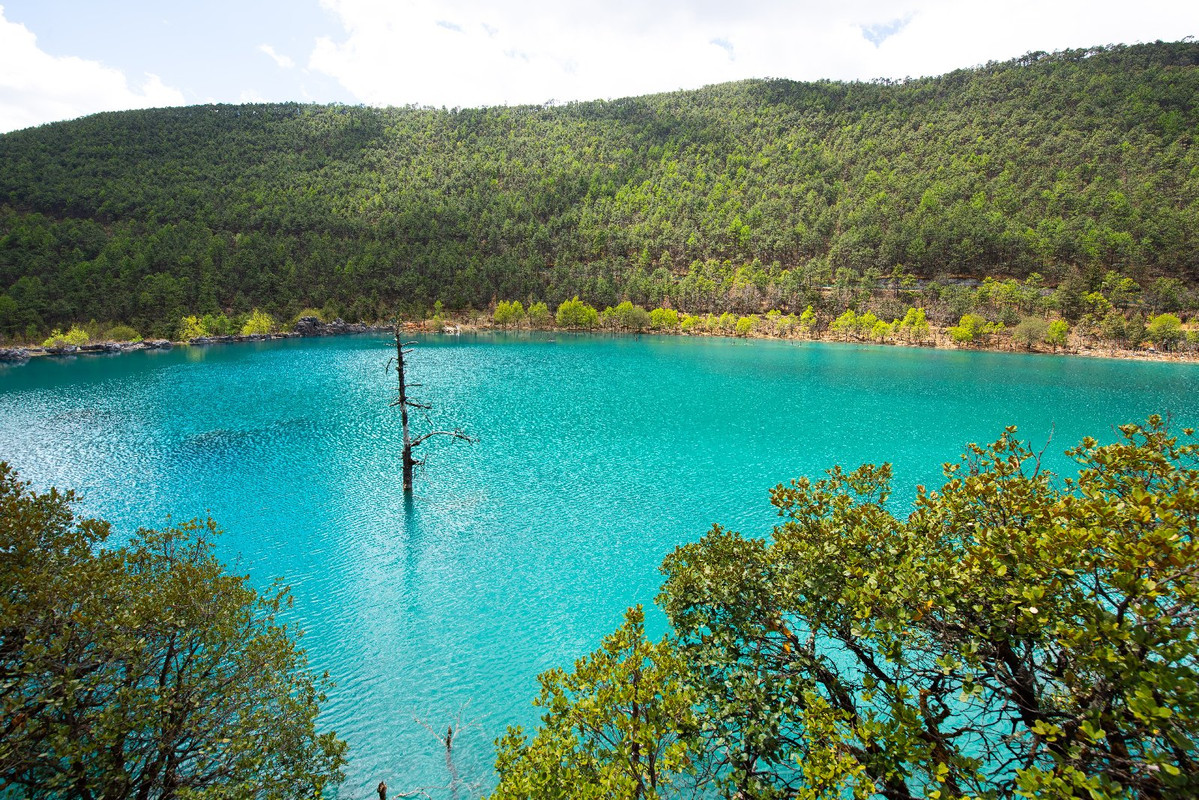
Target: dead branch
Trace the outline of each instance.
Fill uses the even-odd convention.
[[[474,445],[477,440],[456,429],[455,431],[432,431],[415,438],[412,442],[412,446],[415,447],[431,437],[441,435],[448,436],[462,440]]]
[[[449,776],[449,783],[441,787],[423,787],[408,795],[402,796],[416,796],[415,792],[420,792],[424,796],[429,796],[425,792],[432,789],[448,790],[455,800],[460,797],[460,791],[465,790],[469,796],[479,789],[480,783],[468,783],[462,780],[453,759],[453,742],[456,735],[460,735],[462,731],[480,727],[477,722],[463,722],[462,716],[467,704],[463,704],[455,715],[452,723],[448,725],[444,734],[440,734],[427,722],[414,715],[413,719],[430,733],[445,749],[446,768]]]
[[[412,408],[424,412],[431,411],[432,405],[411,399],[407,393],[410,388],[421,387],[420,383],[406,384],[404,357],[412,353],[412,348],[417,342],[403,342],[401,336],[401,326],[398,318],[394,327],[396,347],[396,356],[388,361],[388,370],[394,360],[398,384],[398,397],[391,405],[400,407],[402,432],[402,460],[403,488],[405,492],[411,492],[413,481],[413,468],[425,462],[413,456],[413,449],[433,436],[442,435],[463,440],[473,445],[474,440],[459,430],[451,431],[432,431],[413,438],[410,431],[408,409]],[[429,417],[425,412],[426,423]]]

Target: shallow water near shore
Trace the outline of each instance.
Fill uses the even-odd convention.
[[[766,491],[777,483],[839,465],[891,461],[895,467],[894,509],[902,513],[918,485],[939,486],[942,462],[955,460],[966,442],[992,442],[1011,423],[1039,450],[1050,439],[1044,464],[1059,473],[1074,473],[1062,451],[1086,435],[1112,441],[1114,425],[1169,413],[1175,428],[1199,424],[1199,365],[1111,361],[1046,356],[705,338],[490,334],[419,337],[408,379],[425,384],[412,394],[434,405],[433,423],[477,435],[476,445],[432,439],[411,501],[400,492],[399,423],[386,364],[395,347],[385,335],[306,339],[35,362],[0,369],[0,454],[38,487],[74,488],[83,495],[81,512],[110,519],[121,537],[136,529],[211,514],[225,531],[218,545],[224,561],[262,586],[278,576],[294,588],[290,619],[302,624],[312,666],[336,680],[322,719],[352,745],[344,798],[371,798],[381,778],[397,793],[447,782],[443,748],[422,723],[441,733],[459,717],[467,726],[453,738],[460,775],[490,787],[494,740],[508,724],[535,724],[536,674],[592,651],[631,603],[651,604],[660,582],[657,566],[673,546],[700,537],[714,523],[764,536],[776,521]],[[650,615],[655,636],[665,628],[660,615]]]

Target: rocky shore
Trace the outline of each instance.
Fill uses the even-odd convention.
[[[144,340],[140,342],[114,342],[110,341],[54,347],[20,347],[0,348],[0,363],[23,363],[35,357],[125,353],[146,350],[168,350],[177,345],[201,346],[219,344],[276,340],[281,339],[331,336],[377,332],[389,332],[393,329],[387,325],[368,325],[361,323],[347,323],[340,319],[325,323],[315,317],[302,317],[296,322],[292,332],[261,334],[241,334],[205,336],[179,342],[162,339]]]
[[[203,346],[220,344],[372,333],[391,333],[394,327],[384,324],[347,323],[339,318],[327,323],[315,317],[300,317],[289,332],[258,334],[211,335],[178,342],[160,339],[137,342],[103,342],[51,348],[35,347],[0,348],[0,363],[23,363],[35,357],[122,353],[143,350],[168,350],[177,345]],[[1031,349],[1017,346],[1012,342],[966,347],[953,343],[945,330],[934,328],[928,339],[919,342],[889,341],[884,343],[891,346],[1038,353],[1101,358],[1193,362],[1199,361],[1199,354],[1191,352],[1160,352],[1152,347],[1135,350],[1105,348],[1081,341],[1072,341],[1069,345],[1053,351],[1041,346]],[[433,329],[425,322],[404,322],[404,328],[412,332],[475,333],[489,331],[508,331],[512,329],[475,318],[470,320],[462,319]],[[825,330],[814,335],[786,338],[798,341],[846,343],[846,339]],[[683,334],[679,332],[646,331],[645,335],[730,336],[728,333],[706,331]],[[739,338],[768,339],[780,337],[755,332]],[[563,331],[558,327],[526,328],[523,330]],[[847,343],[866,344],[881,344],[874,341],[851,339]],[[594,333],[611,332],[597,329],[587,332]]]
[[[137,342],[99,342],[80,345],[68,345],[53,347],[24,347],[0,348],[0,362],[24,362],[33,357],[46,356],[71,356],[76,355],[121,353],[145,350],[170,350],[174,345],[173,341],[162,339],[154,339]]]

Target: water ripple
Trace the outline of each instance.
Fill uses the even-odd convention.
[[[768,505],[767,488],[801,474],[816,475],[834,463],[895,462],[897,504],[907,502],[916,483],[937,485],[941,463],[955,457],[966,441],[990,441],[1009,423],[1042,444],[1053,431],[1052,453],[1088,434],[1110,438],[1110,425],[1170,411],[1179,425],[1199,423],[1199,371],[1193,365],[1141,364],[1027,356],[711,340],[559,336],[424,339],[412,359],[412,375],[439,428],[460,426],[480,438],[475,446],[430,439],[414,498],[406,501],[400,487],[400,441],[391,380],[383,370],[392,345],[385,337],[292,341],[59,364],[34,363],[0,373],[0,454],[38,484],[80,489],[85,512],[110,518],[121,532],[209,513],[226,529],[219,548],[231,567],[264,586],[277,577],[292,585],[295,602],[288,620],[303,627],[312,665],[337,681],[322,718],[352,744],[345,798],[370,798],[380,778],[399,791],[445,780],[443,755],[422,722],[441,730],[460,714],[477,724],[455,739],[462,773],[489,779],[493,740],[509,723],[532,724],[537,672],[570,664],[618,624],[627,604],[651,603],[661,579],[656,568],[670,548],[701,535],[714,523],[763,535],[778,521]]]

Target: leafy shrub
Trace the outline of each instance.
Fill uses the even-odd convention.
[[[778,335],[786,337],[792,335],[793,331],[801,324],[801,319],[791,312],[789,314],[781,316],[775,321],[775,328]]]
[[[267,334],[272,332],[276,328],[276,323],[272,316],[255,308],[241,329],[241,335]]]
[[[857,330],[858,326],[858,318],[856,313],[851,309],[847,309],[844,313],[835,319],[830,326],[830,330],[834,332],[842,334],[847,341],[849,335]]]
[[[540,328],[549,327],[553,322],[553,316],[544,302],[539,301],[530,305],[526,314],[528,322],[531,326]]]
[[[0,627],[0,719],[6,723],[0,742],[0,783],[5,797],[132,797],[251,798],[319,797],[342,780],[346,745],[332,733],[318,731],[316,720],[328,681],[312,674],[292,628],[279,619],[289,597],[278,585],[260,594],[245,577],[230,574],[215,556],[216,525],[198,520],[159,531],[141,530],[117,547],[108,542],[109,523],[75,516],[78,499],[71,491],[37,494],[0,461],[0,581],[5,597]],[[154,767],[164,756],[176,759],[173,766]]]
[[[142,341],[141,335],[133,328],[127,325],[119,324],[107,330],[107,337],[113,341],[128,342],[138,342]]]
[[[1070,326],[1065,320],[1055,320],[1048,325],[1044,341],[1052,346],[1055,353],[1059,346],[1063,347],[1067,345]]]
[[[1170,350],[1185,336],[1180,318],[1172,313],[1163,313],[1149,320],[1147,328],[1148,339],[1161,349]]]
[[[180,322],[178,330],[178,339],[181,341],[186,341],[210,335],[201,318],[193,315],[183,317]]]
[[[1199,797],[1194,755],[1199,746],[1199,644],[1194,631],[1199,609],[1197,518],[1199,511],[1199,446],[1188,428],[1181,443],[1153,416],[1146,425],[1121,426],[1119,440],[1106,446],[1089,437],[1066,453],[1081,469],[1066,481],[1042,469],[1041,457],[1009,429],[989,447],[970,445],[960,462],[943,465],[947,483],[937,492],[919,486],[906,516],[894,516],[890,464],[830,469],[822,480],[802,477],[769,492],[781,522],[766,534],[743,535],[719,526],[665,557],[660,600],[672,632],[656,644],[645,638],[641,609],[569,673],[559,668],[541,676],[542,724],[529,736],[516,727],[497,743],[498,798],[691,796],[777,798],[969,797],[1119,800]],[[642,787],[684,787],[689,781],[697,791],[647,792]]]
[[[48,348],[52,347],[75,346],[86,344],[90,339],[89,334],[77,326],[73,326],[66,334],[62,333],[60,329],[54,329],[49,337],[43,342],[42,346]]]
[[[493,318],[494,324],[502,327],[518,325],[525,321],[526,317],[526,313],[520,301],[501,301],[497,303]]]
[[[812,305],[809,304],[798,318],[798,326],[805,335],[810,336],[814,333],[818,321]]]
[[[607,325],[624,330],[630,330],[639,331],[647,329],[651,323],[650,316],[643,307],[637,306],[626,300],[614,308],[604,309],[603,322]]]
[[[948,329],[948,332],[955,342],[962,344],[969,344],[978,340],[985,331],[988,324],[984,317],[974,314],[966,314],[961,317],[958,325]]]
[[[1026,317],[1017,324],[1012,332],[1013,341],[1025,345],[1026,349],[1031,349],[1036,344],[1044,340],[1049,330],[1049,323],[1041,317]]]
[[[598,324],[599,315],[596,309],[575,296],[570,300],[565,301],[558,307],[556,319],[559,326],[576,329],[585,328],[594,328]]]
[[[909,341],[922,341],[928,338],[932,330],[927,320],[926,311],[922,308],[913,307],[908,309],[898,327],[899,334]]]
[[[650,327],[656,330],[673,330],[679,327],[679,315],[674,309],[660,308],[656,308],[649,312],[649,317]]]
[[[891,337],[900,323],[899,319],[889,323],[877,318],[871,327],[869,333],[869,337],[874,340],[880,342],[884,342]]]

